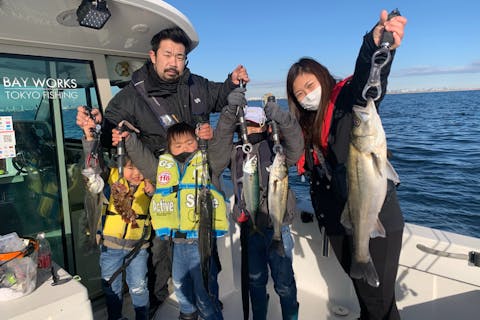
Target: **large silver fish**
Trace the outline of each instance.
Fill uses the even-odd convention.
[[[277,152],[269,171],[268,200],[268,208],[270,217],[272,221],[274,231],[272,239],[271,250],[276,250],[281,256],[285,256],[285,253],[283,243],[281,236],[282,223],[287,209],[288,183],[288,169],[286,165],[286,158],[283,152]]]
[[[353,121],[347,166],[348,198],[341,219],[342,224],[353,234],[354,250],[350,272],[350,276],[353,278],[366,280],[368,284],[374,287],[379,287],[379,278],[369,252],[369,242],[371,237],[385,237],[385,230],[378,218],[379,213],[383,205],[387,191],[387,177],[398,182],[398,177],[387,159],[386,136],[374,102],[371,98],[368,98],[366,107],[353,106]]]
[[[245,160],[243,164],[243,187],[242,191],[245,204],[245,208],[249,213],[253,228],[253,231],[257,231],[256,226],[256,214],[258,210],[260,194],[259,191],[258,158],[256,157],[258,156],[249,154]]]

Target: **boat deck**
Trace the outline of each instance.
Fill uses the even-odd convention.
[[[478,319],[477,308],[480,297],[480,268],[468,265],[468,261],[441,257],[422,252],[415,247],[418,243],[434,248],[451,252],[466,253],[480,250],[480,239],[410,224],[406,224],[396,286],[397,303],[402,319],[407,320],[428,319],[451,320]],[[299,319],[306,320],[316,320],[357,319],[359,314],[358,302],[350,280],[343,271],[331,250],[327,258],[322,253],[322,238],[316,223],[302,223],[298,217],[292,225],[292,233],[295,243],[293,264],[298,291],[298,300],[300,304]],[[230,235],[218,240],[219,252],[223,271],[219,274],[220,298],[224,305],[223,314],[225,319],[243,319],[242,303],[240,288],[240,262],[239,229],[233,224]],[[178,315],[178,305],[173,293],[157,311],[155,319],[176,319]],[[268,289],[270,294],[270,300],[268,312],[268,320],[281,319],[281,312],[278,297],[273,289],[272,281],[269,281]],[[129,319],[135,319],[127,293],[124,305],[124,315]],[[100,306],[94,307],[94,319],[101,320],[106,319],[106,311]]]

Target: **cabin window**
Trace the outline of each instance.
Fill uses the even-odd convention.
[[[0,235],[16,232],[21,236],[34,236],[41,231],[45,231],[52,248],[54,261],[71,272],[75,272],[85,278],[89,278],[78,267],[89,252],[83,252],[82,243],[86,242],[83,203],[84,195],[83,178],[81,171],[84,160],[80,142],[83,133],[76,125],[76,108],[80,105],[88,105],[99,108],[99,101],[92,61],[46,57],[26,56],[0,53],[0,219]],[[98,257],[88,257],[92,261],[98,261]]]

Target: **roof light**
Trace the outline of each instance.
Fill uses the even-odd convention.
[[[106,0],[83,0],[76,12],[79,24],[82,26],[95,29],[101,29],[109,19],[111,15],[110,11],[108,10]]]

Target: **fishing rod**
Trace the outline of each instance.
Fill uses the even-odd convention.
[[[252,150],[252,145],[248,140],[247,126],[246,124],[244,110],[244,106],[239,105],[238,107],[237,105],[237,113],[239,121],[240,127],[240,135],[243,143],[242,147],[242,151],[246,154],[249,154]],[[240,87],[243,88],[245,87],[243,80],[240,80]]]
[[[390,62],[391,58],[390,48],[394,44],[394,40],[392,32],[384,31],[382,35],[381,41],[380,48],[375,51],[371,59],[371,67],[369,77],[365,86],[362,92],[362,97],[367,101],[367,94],[370,89],[376,90],[376,96],[371,98],[376,102],[380,97],[382,93],[381,82],[381,77],[380,77],[382,68]],[[388,16],[387,21],[394,17],[401,15],[398,9],[394,9]]]
[[[117,147],[117,165],[119,176],[119,180],[123,177],[125,161],[125,153],[126,155],[125,146],[125,137],[122,137],[120,142],[118,142]],[[140,131],[129,122],[127,120],[123,120],[118,124],[116,129],[118,130],[120,135],[122,135],[122,133],[126,131],[140,133]]]
[[[283,153],[283,147],[280,142],[280,137],[278,125],[276,121],[270,120],[270,124],[272,128],[272,136],[274,143],[273,147],[273,151],[275,154],[279,153]],[[276,100],[275,96],[271,95],[267,98],[267,102],[276,102]]]
[[[121,137],[121,141],[117,143],[117,158],[118,178],[119,180],[123,178],[124,174],[125,156],[125,137]],[[117,128],[118,131],[121,136],[124,131],[123,124],[123,120],[122,122],[120,122]]]
[[[480,252],[472,251],[471,250],[468,254],[452,253],[445,251],[434,249],[421,244],[417,244],[416,247],[420,250],[427,253],[436,255],[441,257],[445,257],[463,260],[467,260],[469,264],[469,265],[474,266],[480,267]]]

